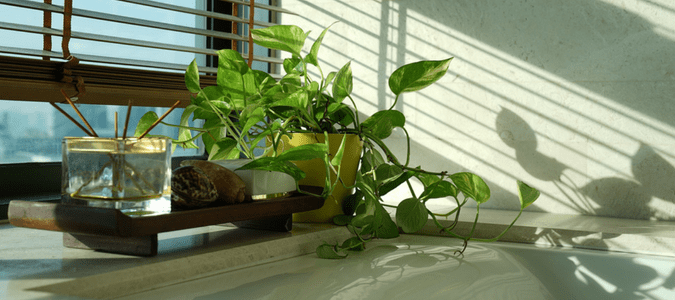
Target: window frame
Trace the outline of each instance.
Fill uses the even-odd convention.
[[[86,69],[92,68],[101,72],[106,72],[131,70],[143,76],[151,76],[160,77],[170,83],[161,88],[135,87],[121,88],[85,79],[86,95],[77,102],[85,104],[118,105],[126,106],[130,98],[134,99],[134,106],[168,107],[177,101],[182,101],[179,107],[187,107],[191,95],[184,85],[184,72],[166,72],[87,65]],[[61,197],[61,162],[49,162],[45,163],[22,163],[0,164],[0,222],[8,219],[8,208],[10,200],[24,200],[42,202],[59,202]],[[9,57],[2,55],[0,59],[0,64],[9,60],[15,60],[32,68],[34,77],[12,78],[3,78],[0,82],[0,91],[4,91],[2,101],[20,100],[18,101],[63,102],[63,98],[53,91],[63,89],[70,95],[77,93],[73,83],[62,82],[59,73],[64,63],[63,60],[45,60]],[[177,168],[182,160],[195,159],[206,160],[209,156],[205,153],[199,156],[172,157],[172,169]],[[236,50],[236,41],[208,38],[205,46],[230,43]],[[203,85],[215,85],[217,76],[205,73],[200,80]],[[76,65],[72,69],[73,78],[86,70]],[[277,23],[276,12],[270,11],[269,21]],[[219,0],[205,0],[206,4],[227,3]],[[211,60],[206,66],[210,67],[217,66],[217,60]],[[273,63],[269,63],[270,73],[278,67]],[[244,4],[233,1],[228,3],[233,7]],[[223,29],[223,24],[214,22],[216,29]],[[270,0],[271,5],[276,5],[276,0]],[[221,8],[226,7],[217,5],[210,8]],[[270,51],[268,56],[273,57],[275,53]],[[226,13],[217,9],[215,12]],[[236,30],[237,26],[230,26]],[[211,23],[208,17],[207,24]]]

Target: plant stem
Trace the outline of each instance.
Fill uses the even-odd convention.
[[[479,206],[481,205],[476,205],[476,214],[475,219],[473,223],[472,228],[470,232],[468,237],[467,237],[465,241],[466,241],[470,240],[473,235],[475,231],[476,226],[478,222],[479,214]]]
[[[503,231],[497,237],[489,239],[480,239],[474,238],[475,241],[488,242],[493,242],[499,240],[506,232],[510,230],[510,229],[515,223],[521,215],[523,210],[521,209],[518,215],[517,216],[507,228]]]
[[[401,127],[403,130],[406,136],[407,145],[406,160],[405,166],[407,167],[409,164],[410,156],[411,152],[409,151],[411,150],[410,143],[410,137],[408,131],[404,128],[406,127]]]
[[[241,75],[242,82],[242,86],[243,98],[244,108],[247,107],[247,101],[246,90],[246,86],[244,76],[243,74],[239,74]],[[236,109],[236,107],[233,108]]]
[[[229,116],[221,116],[222,112],[214,105],[207,99],[206,101],[214,112],[219,118],[221,122],[229,132],[231,132],[233,137],[242,148],[243,146],[242,152],[244,152],[247,157],[252,158],[253,156],[252,152],[241,136],[241,133],[236,132],[235,128],[236,128],[234,124],[229,120]]]
[[[413,197],[417,199],[417,197],[411,184],[409,179],[407,179],[406,182]]]
[[[390,106],[389,110],[392,110],[395,106],[396,105],[400,95],[401,94],[397,95],[396,94],[395,100],[391,107]]]
[[[466,239],[467,238],[457,234],[456,234],[450,230],[443,227],[437,219],[432,212],[427,209],[428,214],[432,217],[433,220],[437,227],[441,228],[442,231],[456,238],[462,239]]]
[[[361,128],[359,119],[358,110],[355,102],[353,98],[348,94],[347,96],[350,100],[352,103],[354,112],[355,122],[355,127],[358,131],[359,136],[361,133]]]

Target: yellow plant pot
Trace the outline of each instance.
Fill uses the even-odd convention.
[[[342,184],[338,183],[330,196],[326,199],[322,208],[316,210],[293,214],[293,222],[332,222],[333,217],[337,215],[343,214],[342,207],[343,198],[352,194],[352,190],[344,188]],[[341,164],[341,178],[346,186],[353,186],[360,159],[362,143],[357,135],[348,134],[346,140],[344,155]],[[293,162],[302,170],[306,173],[306,177],[298,183],[301,185],[324,187],[326,174],[325,169],[325,164],[321,159]],[[307,133],[294,133],[290,139],[286,136],[282,136],[282,142],[280,146],[282,151],[306,144],[325,143],[325,138],[324,134]],[[344,134],[328,134],[330,155],[335,155],[339,148]],[[336,173],[331,174],[331,182],[336,182]]]

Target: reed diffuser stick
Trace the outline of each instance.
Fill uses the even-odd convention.
[[[63,110],[54,103],[52,102],[49,103],[60,112],[71,121],[87,134],[89,136],[93,136],[88,130],[73,118],[69,115]]]
[[[123,139],[126,139],[127,131],[130,115],[131,110],[133,101],[129,99],[128,106],[125,122],[125,123],[123,131]]]
[[[160,117],[147,129],[137,138],[141,139],[142,138],[148,133],[157,125],[173,110],[181,103],[181,101],[177,101],[171,108]]]
[[[87,127],[90,131],[92,135],[92,136],[97,137],[99,137],[98,136],[95,131],[87,121],[71,100],[67,95],[63,89],[61,89],[61,92],[64,97],[66,100],[71,106],[82,120]]]

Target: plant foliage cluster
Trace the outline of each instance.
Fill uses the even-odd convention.
[[[317,254],[324,258],[345,258],[350,250],[362,250],[371,239],[397,237],[399,232],[412,233],[420,230],[430,218],[447,234],[465,240],[464,246],[472,238],[479,216],[478,208],[471,233],[464,237],[453,232],[463,206],[472,198],[477,208],[490,199],[490,189],[480,177],[470,172],[454,173],[431,171],[409,165],[410,151],[410,138],[405,127],[405,115],[394,108],[401,95],[428,87],[445,75],[452,58],[435,61],[421,61],[401,66],[390,75],[388,85],[396,100],[389,109],[377,112],[364,120],[360,120],[352,94],[353,84],[352,70],[349,62],[337,71],[325,73],[319,62],[318,53],[328,27],[321,33],[303,57],[303,48],[309,33],[296,26],[278,25],[268,28],[251,30],[255,43],[268,48],[288,52],[292,56],[283,61],[284,76],[277,80],[267,73],[250,68],[238,52],[231,50],[219,50],[217,85],[200,88],[198,65],[193,61],[185,72],[185,80],[188,90],[195,95],[181,117],[178,139],[173,143],[195,148],[194,139],[201,138],[209,154],[209,159],[230,159],[244,156],[255,159],[244,169],[259,169],[286,172],[299,181],[306,175],[291,162],[319,158],[325,162],[326,170],[339,176],[344,142],[335,156],[328,153],[328,142],[302,146],[278,153],[281,136],[299,132],[357,134],[363,142],[363,150],[355,184],[355,193],[344,200],[343,209],[346,214],[334,217],[335,224],[347,226],[355,236],[339,244],[325,244],[317,247]],[[401,185],[407,185],[412,196],[396,206],[395,223],[385,209],[382,197]],[[408,141],[405,161],[399,160],[384,142],[396,127],[403,131]],[[539,192],[522,182],[517,181],[521,211],[537,199]],[[455,202],[456,208],[444,214],[434,213],[427,208],[426,202],[436,198],[446,198]],[[345,184],[338,180],[326,179],[326,185],[321,196],[327,197],[337,184]],[[157,120],[152,113],[143,118],[138,127],[143,127]],[[410,182],[413,178],[419,180],[425,188],[420,192],[414,191]],[[204,120],[203,127],[187,127],[190,118]],[[442,226],[438,218],[453,218],[454,222],[449,226]],[[314,68],[316,76],[310,75],[309,68]],[[496,240],[511,227],[513,222],[503,233],[491,240]]]

